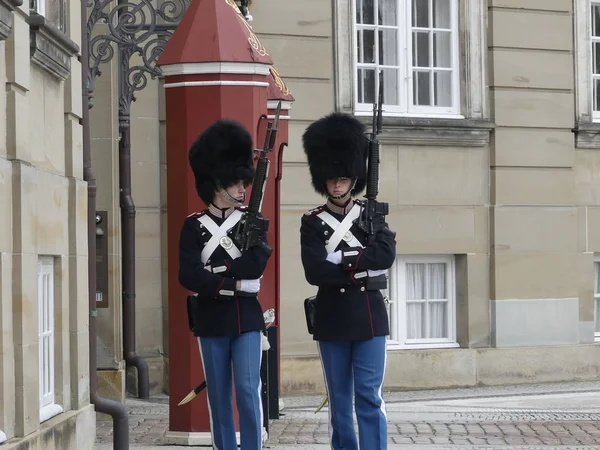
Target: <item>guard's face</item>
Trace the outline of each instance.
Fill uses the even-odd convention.
[[[352,181],[349,177],[340,177],[327,180],[326,185],[328,192],[331,196],[338,196],[346,194],[350,190]]]
[[[225,189],[228,194],[239,201],[243,201],[245,199],[246,187],[244,182],[242,181],[238,181],[237,183],[230,186]]]

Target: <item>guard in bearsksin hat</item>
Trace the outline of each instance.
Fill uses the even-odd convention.
[[[270,255],[270,249],[256,246],[242,254],[232,238],[236,225],[243,213],[246,190],[254,176],[252,139],[248,131],[238,122],[222,119],[212,124],[199,136],[190,149],[189,160],[195,179],[197,193],[209,208],[186,217],[181,231],[179,254],[179,281],[187,289],[197,294],[190,308],[190,325],[198,339],[207,388],[213,446],[221,450],[237,450],[235,425],[232,404],[232,366],[239,415],[241,446],[246,450],[262,449],[263,418],[260,393],[261,339],[265,325],[262,309],[257,298],[263,273]]]
[[[328,199],[325,204],[304,214],[301,221],[301,256],[307,282],[319,288],[314,303],[313,337],[317,342],[324,371],[326,388],[329,399],[329,415],[332,448],[348,450],[381,450],[387,448],[387,422],[382,390],[386,359],[386,337],[389,333],[388,319],[383,296],[379,288],[386,282],[385,273],[392,265],[396,256],[395,234],[387,228],[377,232],[373,244],[367,246],[367,237],[357,224],[363,202],[354,199],[366,186],[368,141],[364,126],[354,117],[340,113],[333,113],[310,124],[303,136],[303,143],[309,166],[314,189]],[[353,426],[352,395],[354,391],[360,447]]]

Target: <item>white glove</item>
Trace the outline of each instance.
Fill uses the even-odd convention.
[[[386,274],[387,272],[387,270],[368,270],[368,276],[371,277],[375,277]]]
[[[341,250],[336,251],[336,252],[328,254],[326,260],[334,264],[341,264],[342,262],[342,254]]]
[[[264,333],[261,333],[261,349],[262,351],[266,351],[270,349],[270,344],[267,337]]]
[[[209,265],[208,265],[204,267],[204,269],[212,273],[212,267]]]
[[[244,292],[251,293],[258,293],[260,289],[260,279],[255,279],[253,280],[240,280],[240,288],[239,290]]]

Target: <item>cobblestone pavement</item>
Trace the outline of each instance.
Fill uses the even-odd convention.
[[[418,450],[497,449],[545,449],[600,449],[600,383],[568,383],[561,384],[462,389],[435,391],[419,391],[387,394],[389,448]],[[327,408],[315,415],[314,408],[319,402],[320,396],[284,398],[285,407],[279,420],[272,421],[265,448],[317,450],[329,448],[328,439]],[[127,405],[130,415],[130,440],[133,448],[157,448],[163,444],[163,437],[168,427],[168,398],[163,396],[146,401],[127,399]],[[110,449],[112,440],[112,422],[98,421],[96,450]],[[186,447],[167,447],[171,449]]]

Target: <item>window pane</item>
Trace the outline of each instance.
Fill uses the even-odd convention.
[[[383,76],[383,101],[384,105],[400,105],[399,92],[399,70],[395,69],[381,69]]]
[[[378,5],[379,3],[379,24],[384,25],[390,25],[397,26],[397,0],[379,0]]]
[[[593,49],[592,55],[593,61],[593,73],[596,74],[600,74],[600,42],[595,42],[591,44]]]
[[[47,395],[50,391],[50,367],[51,363],[50,358],[50,348],[49,337],[45,336],[43,339],[44,353],[44,389],[43,393]]]
[[[45,15],[46,19],[60,30],[65,32],[64,5],[64,0],[39,0],[40,2],[45,1]]]
[[[595,301],[595,332],[596,332],[600,333],[600,298],[596,298]]]
[[[375,93],[375,69],[367,69],[360,68],[358,71],[358,103],[374,103]]]
[[[433,66],[435,67],[452,68],[452,54],[451,45],[452,37],[451,32],[436,31],[434,32],[433,47]]]
[[[600,36],[600,5],[595,4],[593,5],[592,6],[592,36]]]
[[[424,105],[431,106],[430,95],[430,72],[426,71],[413,71],[413,103],[416,105]]]
[[[425,298],[425,264],[419,263],[408,263],[406,266],[406,290],[407,288],[406,296],[407,300],[420,300]]]
[[[429,32],[413,32],[413,66],[418,67],[430,67],[429,58]]]
[[[600,334],[600,298],[596,298],[595,301],[595,332],[599,332]]]
[[[451,19],[450,0],[432,0],[433,2],[432,6],[433,24],[433,28],[441,28],[450,29],[451,27],[450,23]]]
[[[374,25],[374,0],[356,0],[357,23],[364,24],[370,24]]]
[[[428,267],[428,292],[429,294],[427,298],[434,299],[443,299],[447,298],[446,293],[446,265],[443,263],[431,263],[427,265]]]
[[[398,37],[397,30],[393,29],[379,29],[379,59],[378,63],[382,65],[387,65],[398,66]]]
[[[432,302],[428,304],[429,308],[429,338],[448,338],[448,329],[447,324],[448,320],[447,315],[447,309],[448,305],[447,302]]]
[[[412,7],[412,27],[429,27],[429,0],[413,0]]]
[[[363,63],[372,64],[376,62],[374,53],[375,49],[375,30],[357,30],[357,47],[358,62]]]
[[[356,33],[357,56],[357,62],[359,63],[363,63],[364,61],[364,54],[363,31],[365,30],[359,29],[358,29]]]
[[[600,110],[599,105],[600,107],[600,79],[597,78],[593,80],[593,98],[594,108],[593,106],[594,111],[598,111]]]
[[[600,294],[600,262],[595,262],[594,265],[594,294]]]
[[[425,311],[426,303],[407,303],[407,339],[421,339],[425,337],[426,322]],[[423,266],[421,263],[419,266]]]
[[[434,92],[435,106],[448,107],[452,107],[452,73],[449,71],[439,71],[434,73]]]

